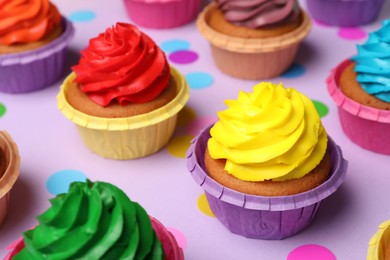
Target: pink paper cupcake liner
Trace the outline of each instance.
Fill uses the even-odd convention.
[[[172,234],[167,230],[163,224],[162,224],[155,218],[150,216],[152,226],[156,234],[160,241],[161,241],[165,256],[165,259],[170,260],[183,260],[184,258],[183,250],[179,246],[176,240]],[[6,249],[10,250],[3,260],[12,260],[15,255],[23,249],[25,245],[24,242],[23,237],[21,237],[8,246]]]
[[[384,0],[307,0],[307,4],[309,12],[315,20],[327,24],[331,25],[347,27],[351,27],[370,23],[374,21],[377,17],[380,11],[383,4]]]
[[[204,161],[204,153],[210,136],[209,131],[211,127],[208,127],[199,134],[193,141],[187,153],[187,166],[193,178],[204,190],[211,209],[221,223],[229,230],[233,233],[249,238],[277,240],[286,238],[298,233],[310,225],[317,213],[322,201],[336,191],[345,178],[347,167],[347,162],[343,157],[340,147],[335,144],[333,140],[329,137],[328,146],[332,162],[332,171],[328,180],[312,190],[294,195],[286,196],[278,196],[272,197],[251,195],[242,193],[223,186],[214,180],[205,172]]]
[[[346,135],[355,143],[365,149],[379,153],[386,154],[390,154],[390,140],[389,136],[390,130],[390,111],[378,109],[360,104],[346,96],[344,94],[339,87],[339,79],[341,74],[344,70],[351,62],[348,58],[333,69],[326,81],[328,92],[337,105],[342,128]]]
[[[51,85],[61,77],[64,71],[67,51],[67,47],[74,34],[74,29],[72,23],[63,16],[62,21],[64,32],[57,39],[41,47],[28,51],[18,53],[6,54],[0,54],[0,92],[13,93],[13,94],[30,92],[42,89]]]
[[[180,26],[193,20],[199,12],[201,0],[124,0],[125,6],[128,14],[132,21],[143,27],[164,29],[162,28],[171,28]]]

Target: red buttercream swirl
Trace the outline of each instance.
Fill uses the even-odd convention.
[[[158,46],[145,34],[138,30],[138,28],[130,24],[118,23],[114,26],[105,30],[105,32],[100,34],[95,38],[91,39],[87,48],[81,52],[81,58],[79,64],[72,67],[77,76],[75,80],[80,86],[80,89],[90,97],[92,101],[102,106],[106,106],[115,100],[122,105],[130,103],[144,103],[153,100],[167,87],[170,76],[170,70],[164,54]]]
[[[61,21],[61,16],[56,6],[51,3],[47,0],[0,0],[0,44],[6,45],[10,45],[18,43],[28,43],[37,41],[43,38],[53,30]]]

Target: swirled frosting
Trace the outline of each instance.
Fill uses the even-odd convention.
[[[5,45],[10,45],[20,43],[28,43],[37,41],[43,38],[53,30],[61,21],[61,17],[59,12],[55,5],[54,5],[47,0],[0,0],[0,44]]]
[[[224,103],[229,107],[218,114],[219,119],[210,130],[211,137],[208,142],[209,155],[215,159],[226,159],[225,170],[237,178],[246,181],[255,181],[272,180],[279,181],[303,177],[318,165],[325,153],[327,145],[327,136],[315,107],[310,99],[292,88],[286,89],[282,84],[276,85],[266,81],[255,86],[252,93],[240,92],[236,100],[228,100]]]
[[[82,56],[78,65],[72,67],[77,76],[75,80],[80,86],[80,89],[90,97],[92,101],[102,106],[106,106],[115,100],[122,105],[130,103],[144,103],[152,100],[158,96],[168,85],[170,77],[170,70],[164,54],[158,46],[145,34],[138,30],[138,28],[132,25],[123,23],[117,23],[114,27],[108,28],[105,32],[90,40],[89,45],[81,54]]]
[[[219,8],[224,14],[225,19],[230,22],[239,25],[251,28],[259,28],[267,26],[276,25],[299,19],[299,8],[297,0],[248,0],[244,1],[240,0],[215,0],[219,7]]]
[[[37,217],[39,224],[35,228],[24,233],[25,248],[12,259],[136,259],[163,259],[164,255],[161,244],[153,229],[148,215],[140,205],[131,201],[124,192],[112,185],[104,182],[86,183],[76,182],[71,184],[68,193],[59,195],[50,201],[52,205],[46,212]]]
[[[382,27],[378,30],[369,34],[368,40],[362,45],[357,45],[357,49],[358,53],[351,59],[356,62],[355,71],[358,73],[357,80],[365,91],[369,94],[373,95],[379,99],[390,103],[390,20],[385,20]]]

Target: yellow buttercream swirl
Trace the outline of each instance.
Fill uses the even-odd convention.
[[[264,82],[255,86],[252,93],[240,92],[237,99],[224,101],[229,108],[218,113],[219,120],[210,130],[211,137],[208,142],[208,147],[211,157],[215,159],[226,159],[225,170],[237,178],[246,181],[261,181],[266,180],[281,181],[291,179],[300,178],[307,174],[319,164],[325,154],[327,145],[327,135],[314,105],[310,99],[292,88],[287,89],[281,84],[277,85],[269,82]]]

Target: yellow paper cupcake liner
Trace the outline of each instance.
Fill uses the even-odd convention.
[[[386,249],[390,244],[390,220],[389,220],[379,225],[379,229],[373,236],[370,240],[369,243],[368,251],[367,256],[367,260],[384,260],[385,258]]]
[[[156,152],[167,144],[173,133],[176,125],[178,112],[184,107],[189,98],[189,87],[185,79],[175,68],[171,67],[171,74],[175,81],[178,88],[178,93],[174,99],[164,106],[148,113],[130,117],[116,118],[105,118],[93,116],[83,113],[73,108],[68,102],[66,98],[68,87],[75,77],[73,72],[67,77],[62,85],[57,98],[58,103],[58,107],[68,119],[75,123],[85,145],[91,150],[102,157],[114,159],[132,159],[146,156]]]

